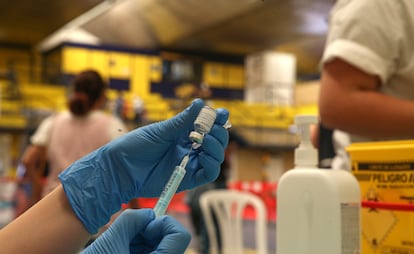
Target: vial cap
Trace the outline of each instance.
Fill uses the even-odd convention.
[[[193,142],[198,143],[196,144],[201,144],[203,141],[204,135],[195,131],[192,131],[189,136],[190,140]]]

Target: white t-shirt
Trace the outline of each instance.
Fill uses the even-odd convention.
[[[40,124],[36,132],[31,138],[31,143],[37,145],[47,147],[47,157],[50,169],[43,195],[45,195],[55,188],[60,183],[57,175],[65,169],[75,161],[117,137],[127,132],[125,125],[117,118],[100,111],[92,111],[87,116],[81,117],[75,117],[70,112],[66,111],[47,118]]]
[[[330,18],[330,26],[325,50],[322,60],[322,64],[336,58],[340,58],[345,61],[368,73],[379,76],[382,83],[380,90],[384,93],[398,98],[414,100],[414,0],[338,0],[331,11]],[[370,140],[362,137],[350,136],[350,142]],[[344,137],[341,133],[341,140],[337,140],[335,145],[339,147],[344,143]]]

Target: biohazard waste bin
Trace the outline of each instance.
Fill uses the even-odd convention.
[[[351,159],[353,173],[358,180],[360,184],[362,200],[373,202],[393,204],[414,204],[414,140],[407,140],[403,141],[394,141],[359,143],[354,143],[347,148]],[[410,210],[403,211],[399,210],[375,208],[362,208],[361,213],[361,253],[366,254],[414,254],[414,211]]]

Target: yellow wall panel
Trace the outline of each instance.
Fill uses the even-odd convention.
[[[158,56],[156,57],[152,56],[154,57],[150,57],[150,67],[149,65],[150,71],[150,80],[154,82],[161,82],[162,80],[162,59],[159,57]]]
[[[100,50],[91,50],[90,52],[90,56],[91,68],[97,70],[106,80],[109,76],[109,58],[108,54],[110,54],[106,51]]]
[[[225,82],[228,87],[231,88],[241,89],[244,88],[244,68],[243,66],[235,65],[227,65],[227,69],[226,82]]]
[[[62,58],[62,71],[65,73],[75,74],[81,71],[90,67],[90,63],[89,59],[90,55],[90,51],[87,49],[75,47],[65,47],[64,49],[63,47]]]
[[[133,57],[133,63],[132,65],[133,67],[131,75],[131,93],[136,94],[142,97],[146,97],[149,95],[150,91],[149,83],[150,81],[150,73],[149,71],[150,61],[149,57],[142,55],[137,55]]]
[[[122,53],[110,52],[109,55],[109,75],[111,78],[122,79],[129,79],[131,74],[131,64],[130,55],[126,53]]]
[[[207,83],[209,86],[214,87],[223,87],[225,83],[225,68],[224,64],[218,63],[208,62],[204,64],[203,69],[203,81]]]

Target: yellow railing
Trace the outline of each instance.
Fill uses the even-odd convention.
[[[228,101],[226,100],[212,100],[211,103],[214,108],[222,107],[228,109],[230,113],[230,120],[233,126],[257,128],[263,128],[288,129],[293,123],[294,116],[297,114],[317,114],[317,105],[308,105],[297,107],[285,107],[262,103],[247,103],[241,100]],[[6,111],[21,112],[22,107],[36,110],[43,109],[54,111],[60,111],[66,108],[66,88],[61,86],[46,85],[38,84],[24,84],[20,86],[22,101],[18,103],[14,102],[2,101],[0,105],[1,111],[6,112]],[[174,105],[168,100],[157,94],[150,94],[143,98],[146,110],[146,116],[149,122],[161,121],[170,118],[178,112]],[[25,124],[24,117],[15,115],[12,117],[6,118],[3,114],[0,126],[4,124],[13,126]],[[131,107],[130,111],[132,117],[133,112]]]
[[[230,114],[230,120],[234,126],[246,127],[269,128],[286,129],[293,124],[293,120],[295,113],[295,107],[280,107],[269,104],[255,103],[248,103],[241,101],[213,101],[213,107],[217,108],[220,107],[226,108]]]

